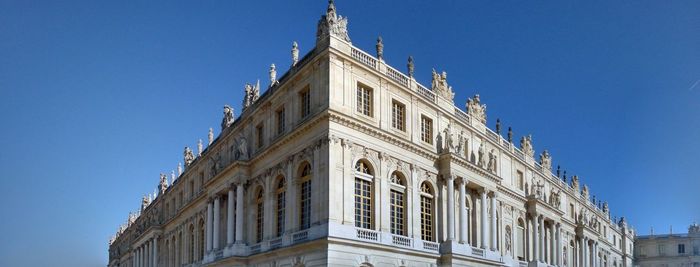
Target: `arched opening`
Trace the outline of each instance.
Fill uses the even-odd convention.
[[[358,160],[355,166],[355,189],[354,193],[355,205],[355,226],[361,228],[368,229],[372,229],[373,223],[373,209],[372,211],[373,200],[372,196],[373,192],[374,173],[370,165],[364,160]]]
[[[188,236],[189,242],[188,254],[187,263],[192,263],[194,262],[194,258],[195,248],[194,249],[195,241],[195,228],[193,224],[191,224],[189,228]]]
[[[205,243],[205,223],[203,219],[200,219],[198,225],[198,231],[199,229],[198,236],[198,247],[197,258],[199,261],[203,260],[205,247],[204,241]]]
[[[520,218],[518,219],[516,237],[517,251],[516,255],[517,259],[521,260],[522,261],[526,260],[525,257],[526,240],[525,237],[525,224],[524,219]]]
[[[299,207],[300,207],[299,211],[300,229],[307,229],[310,227],[311,203],[311,193],[312,171],[311,166],[308,162],[304,162],[300,167],[299,184]]]
[[[264,191],[262,186],[258,186],[255,200],[256,210],[256,226],[255,230],[256,236],[256,243],[260,243],[263,239],[264,217]]]
[[[285,227],[285,218],[286,196],[286,185],[285,178],[280,175],[277,179],[275,195],[276,197],[276,236],[279,237],[283,235]]]
[[[406,179],[400,172],[396,171],[391,174],[390,181],[391,185],[390,194],[390,225],[392,234],[405,236],[407,234],[406,229],[406,202],[407,204],[406,195]]]
[[[434,223],[434,191],[431,185],[426,181],[421,184],[420,191],[420,204],[421,216],[420,215],[421,222],[421,240],[435,242]]]

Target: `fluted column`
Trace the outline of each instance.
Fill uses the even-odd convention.
[[[540,252],[540,261],[544,262],[545,260],[546,247],[545,240],[544,218],[544,216],[540,216],[539,220],[539,230],[540,228],[539,242],[541,247]]]
[[[152,254],[153,260],[152,265],[153,267],[157,267],[158,265],[158,259],[157,254],[158,256],[157,243],[157,237],[154,237],[152,240],[152,244],[153,250]]]
[[[586,237],[584,237],[583,254],[583,266],[589,266],[589,257],[590,251],[589,253],[588,238]]]
[[[533,254],[534,260],[539,262],[540,260],[540,235],[539,228],[540,230],[539,221],[539,216],[535,215],[534,214],[533,221],[534,226],[533,233],[533,242]]]
[[[204,253],[209,253],[212,249],[212,242],[213,214],[213,205],[211,201],[209,201],[207,205],[207,209],[206,228],[206,252]]]
[[[478,192],[480,193],[481,201],[481,248],[486,249],[490,248],[489,247],[488,225],[487,208],[487,204],[486,193],[485,189],[482,189]]]
[[[234,192],[232,187],[228,189],[227,208],[227,242],[227,246],[229,246],[233,244],[234,240],[234,205]]]
[[[460,231],[460,235],[459,242],[462,243],[468,244],[467,233],[468,232],[467,227],[467,222],[466,191],[466,186],[467,182],[463,177],[459,182],[458,186],[459,194],[459,198],[460,208],[459,213]]]
[[[244,222],[243,215],[243,203],[244,193],[243,186],[240,184],[236,186],[236,222],[235,220],[236,228],[235,243],[239,244],[243,244],[243,220]]]
[[[497,248],[497,198],[498,194],[495,190],[492,194],[491,201],[491,215],[490,234],[491,250],[495,251]]]
[[[445,179],[447,184],[447,241],[451,241],[455,239],[454,229],[455,231],[454,222],[454,183],[454,176],[450,175],[446,175]]]
[[[220,226],[220,196],[216,196],[214,200],[213,229],[213,248],[215,251],[219,249]]]
[[[562,259],[562,254],[563,250],[562,248],[561,229],[561,225],[557,223],[556,228],[556,261],[555,261],[557,266],[561,266],[563,262]]]

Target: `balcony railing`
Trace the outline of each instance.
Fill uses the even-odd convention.
[[[308,238],[308,230],[303,231],[292,234],[292,242],[295,243],[301,242],[307,240]]]
[[[407,247],[411,247],[411,240],[413,239],[404,236],[396,235],[392,235],[392,242],[393,244]]]
[[[418,94],[430,101],[433,102],[435,102],[436,97],[434,93],[430,90],[419,84],[418,85]]]
[[[396,70],[391,67],[387,66],[387,76],[402,85],[408,87],[408,82],[409,78],[403,74]]]
[[[353,47],[351,53],[352,57],[356,59],[362,63],[372,68],[376,69],[377,64],[377,60],[373,57],[360,50]]]
[[[359,239],[369,240],[374,241],[378,241],[378,236],[379,236],[377,232],[372,230],[367,229],[357,228],[356,231],[356,237]]]
[[[427,241],[423,241],[423,249],[434,251],[439,251],[439,244],[434,242]]]

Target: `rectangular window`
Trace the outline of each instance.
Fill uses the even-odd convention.
[[[264,145],[264,131],[263,124],[259,124],[256,128],[257,142],[257,147],[260,148]]]
[[[355,178],[355,226],[360,228],[371,229],[372,218],[371,217],[371,182],[360,178]]]
[[[282,108],[278,110],[277,110],[276,114],[277,120],[277,133],[278,135],[284,133],[285,131],[285,110],[286,109]]]
[[[300,215],[300,219],[301,229],[306,229],[310,227],[310,218],[311,196],[311,179],[302,182],[301,187]]]
[[[432,119],[429,118],[425,116],[421,116],[421,139],[422,141],[427,143],[432,144],[433,140],[433,136]]]
[[[392,103],[392,127],[396,129],[401,131],[405,131],[405,105],[397,101],[393,100]]]
[[[367,116],[372,116],[372,99],[373,101],[372,89],[368,87],[358,83],[357,88],[357,112]]]
[[[569,207],[569,214],[571,218],[571,219],[575,219],[575,217],[574,204],[570,204]]]
[[[281,236],[284,232],[285,224],[285,215],[286,195],[286,191],[281,190],[277,194],[277,237]]]
[[[433,241],[433,233],[432,210],[432,198],[425,196],[421,196],[421,236],[422,240],[429,241]]]
[[[678,244],[678,254],[685,254],[685,245],[683,244]]]
[[[516,184],[520,190],[524,190],[524,176],[523,172],[519,171],[517,171],[516,176]]]
[[[405,221],[404,212],[405,202],[403,193],[399,191],[395,190],[390,190],[390,210],[391,232],[392,234],[401,235],[405,235],[404,219]]]
[[[260,243],[263,239],[264,216],[264,201],[258,201],[257,205],[256,230],[256,241]]]
[[[301,117],[304,118],[310,114],[310,107],[311,109],[310,100],[310,90],[308,87],[300,93],[301,114]]]
[[[665,246],[663,244],[659,244],[657,248],[658,250],[658,255],[663,256],[665,255]]]

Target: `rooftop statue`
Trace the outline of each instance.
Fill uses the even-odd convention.
[[[579,188],[579,181],[578,176],[574,175],[571,179],[571,186],[574,190],[578,192]],[[564,177],[566,177],[566,170],[564,173]]]
[[[208,145],[211,145],[212,144],[214,139],[213,128],[210,127],[209,129],[208,138]]]
[[[432,91],[438,95],[450,101],[454,101],[454,92],[452,91],[452,87],[448,85],[447,80],[447,74],[444,70],[440,75],[433,68],[432,77]]]
[[[299,52],[298,45],[296,41],[294,41],[293,44],[291,52],[292,58],[292,66],[296,66],[297,62],[298,64],[299,56]]]
[[[524,154],[529,157],[533,157],[534,153],[534,149],[532,145],[532,135],[527,135],[529,136],[523,136],[521,139],[520,143],[521,149]]]
[[[414,60],[412,56],[409,56],[408,59],[407,67],[408,69],[408,73],[410,78],[413,78],[414,74],[415,67],[414,64]]]
[[[336,9],[333,0],[329,0],[328,10],[326,14],[322,16],[318,22],[317,29],[317,42],[331,35],[333,35],[345,41],[350,42],[351,41],[348,35],[347,26],[348,22],[347,18],[344,18],[336,13]]]
[[[276,76],[277,76],[276,67],[274,63],[272,64],[271,64],[269,72],[270,86],[271,87],[277,84],[278,84],[278,82]]]
[[[223,117],[221,125],[222,131],[232,125],[234,121],[234,112],[233,108],[228,105],[225,105],[223,109]],[[211,133],[213,138],[213,135],[210,129],[210,135]]]
[[[466,106],[468,114],[474,119],[480,122],[485,124],[486,122],[486,105],[480,103],[480,98],[479,94],[475,94],[473,99],[469,98],[466,103]]]
[[[198,148],[198,155],[197,155],[198,157],[202,155],[203,150],[203,146],[202,139],[199,139],[198,142],[197,146]]]
[[[185,168],[189,167],[189,166],[194,160],[194,156],[192,150],[188,147],[186,146],[184,149],[183,155],[184,155]]]
[[[608,203],[606,200],[604,203],[603,201],[603,209],[602,209],[604,213],[608,213],[609,212],[609,208]]]
[[[141,211],[145,210],[145,208],[149,205],[150,201],[149,203],[149,199],[145,194],[142,198]]]
[[[551,170],[551,163],[552,165],[551,157],[547,150],[545,150],[541,153],[540,158],[540,163],[543,169],[547,170]]]
[[[254,85],[247,83],[244,85],[245,94],[243,102],[243,110],[255,103],[260,96],[260,84],[259,79],[256,84],[257,85]]]
[[[177,170],[177,174],[178,176],[182,174],[183,171],[181,162],[178,162]]]
[[[589,201],[589,189],[587,185],[583,185],[582,194],[583,198],[587,200],[585,201]]]
[[[695,222],[689,226],[688,234],[700,234],[700,225],[699,225]]]
[[[383,50],[384,46],[383,44],[383,40],[381,36],[379,36],[377,40],[376,46],[376,50],[377,58],[381,60],[383,57]]]
[[[160,195],[162,195],[166,190],[168,186],[167,179],[167,175],[162,173],[160,175],[160,180],[159,187]]]

